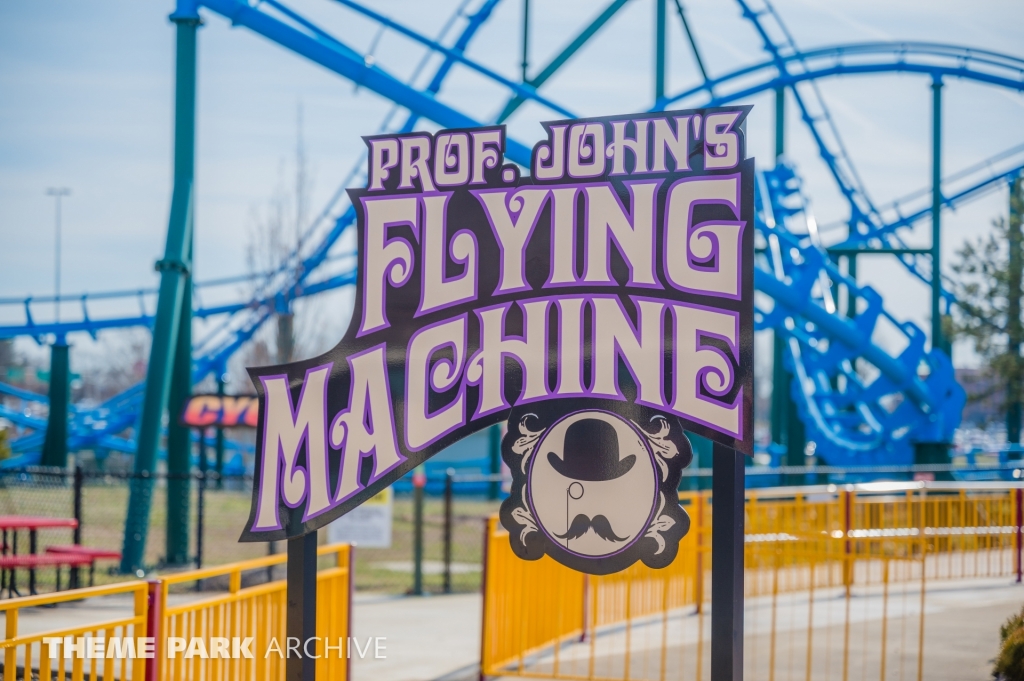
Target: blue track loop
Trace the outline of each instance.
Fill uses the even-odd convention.
[[[840,272],[816,241],[816,227],[794,170],[783,162],[774,169],[758,173],[756,200],[759,251],[755,272],[755,287],[772,300],[759,299],[755,317],[759,329],[773,328],[786,339],[785,363],[795,377],[790,390],[817,456],[829,465],[913,464],[913,442],[950,442],[967,396],[956,382],[949,356],[938,350],[926,350],[926,334],[913,323],[900,321],[884,309],[882,298],[872,287],[858,285]],[[855,302],[856,316],[838,311],[835,288],[843,288]],[[886,348],[903,346],[897,353]]]

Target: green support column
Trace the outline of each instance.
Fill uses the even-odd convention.
[[[666,85],[666,57],[667,43],[666,24],[666,0],[654,0],[656,6],[655,45],[655,77],[654,92],[655,106],[660,108],[665,95]]]
[[[1021,321],[1022,298],[1024,282],[1024,254],[1021,249],[1024,245],[1024,234],[1022,234],[1022,189],[1024,182],[1019,175],[1010,182],[1009,218],[1008,224],[1009,260],[1007,283],[1008,292],[1007,317],[1008,346],[1015,360],[1007,375],[1006,416],[1007,442],[1012,445],[1020,445],[1022,424],[1022,408],[1021,399],[1024,388],[1024,362],[1021,357],[1021,349],[1024,344],[1024,326]],[[1015,453],[1012,458],[1019,459],[1021,454]]]
[[[153,479],[149,477],[155,472],[163,418],[167,407],[182,307],[186,303],[185,286],[190,264],[186,260],[191,241],[194,167],[195,125],[196,41],[200,18],[194,6],[190,8],[181,3],[170,19],[176,24],[176,61],[174,181],[164,258],[155,265],[161,277],[146,383],[146,389],[137,440],[137,450],[125,524],[121,568],[123,573],[138,573],[142,570],[152,502]]]
[[[521,82],[526,83],[528,79],[529,55],[529,24],[530,0],[523,0],[523,17],[522,40],[521,77]]]
[[[216,428],[215,443],[215,470],[218,476],[216,486],[219,490],[223,488],[224,454],[225,450],[224,429],[220,427]],[[218,396],[223,397],[225,393],[226,371],[222,368],[218,371],[217,380],[217,392]]]
[[[847,256],[847,275],[849,279],[856,283],[857,279],[857,258],[856,254],[851,254]],[[846,317],[853,318],[857,316],[856,305],[856,298],[854,293],[851,289],[847,289],[847,300]]]
[[[942,204],[941,183],[942,97],[942,82],[937,77],[932,83],[932,205],[931,209],[932,229],[931,262],[932,266],[931,287],[931,331],[932,347],[950,353],[951,347],[944,335],[942,327],[943,317],[941,307],[941,208]],[[930,441],[915,443],[915,463],[924,465],[929,464],[950,464],[949,443],[944,442]],[[938,473],[935,478],[939,480],[952,480],[951,475],[947,473]]]
[[[806,464],[805,449],[806,443],[804,427],[792,398],[790,390],[793,379],[792,374],[785,369],[784,360],[786,349],[786,340],[776,331],[773,340],[773,390],[771,408],[771,434],[773,444],[784,446],[787,450],[782,464],[789,466],[802,466]],[[780,87],[775,90],[775,152],[776,162],[784,154],[785,144],[785,111],[786,95],[785,88]],[[804,476],[800,475],[785,476],[785,484],[800,484],[804,482]]]
[[[58,336],[51,348],[51,357],[48,394],[50,406],[41,461],[42,466],[66,467],[68,456],[68,415],[70,399],[70,380],[69,349],[64,336]]]
[[[949,353],[950,347],[944,336],[942,327],[941,292],[941,209],[942,202],[941,185],[942,100],[942,81],[936,78],[931,85],[932,91],[932,205],[931,210],[932,232],[932,244],[931,249],[932,271],[931,282],[932,346]]]
[[[693,461],[689,468],[708,469],[713,468],[713,448],[714,444],[711,440],[691,432],[687,432],[686,437],[690,441],[693,452]],[[687,485],[689,489],[711,489],[712,481],[710,476],[684,478],[683,484]]]
[[[192,278],[189,274],[185,280],[184,300],[180,310],[180,317],[168,406],[167,447],[167,474],[165,560],[168,565],[180,566],[189,564],[190,504],[191,480],[191,429],[178,423],[178,417],[192,391],[192,344],[191,340],[192,305]],[[186,262],[192,262],[192,248],[189,244]]]

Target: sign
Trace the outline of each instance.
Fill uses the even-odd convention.
[[[533,560],[546,554],[575,569],[600,574],[621,570],[639,559],[656,568],[670,563],[689,522],[675,495],[682,469],[693,458],[684,428],[751,455],[753,443],[753,159],[746,159],[744,123],[749,107],[733,107],[560,121],[543,124],[547,136],[533,148],[529,177],[504,159],[504,126],[368,137],[367,187],[348,191],[357,215],[359,266],[355,306],[349,330],[334,349],[308,361],[249,370],[259,396],[254,499],[243,542],[300,537],[344,515],[450,444],[493,423],[509,420],[501,452],[513,475],[511,494],[500,513],[516,555]]]
[[[328,543],[351,543],[363,548],[390,548],[392,539],[393,495],[391,487],[387,487],[360,506],[330,523],[327,527]]]
[[[218,427],[256,427],[258,422],[258,401],[256,396],[233,396],[210,394],[197,394],[190,397],[186,402],[179,419],[181,425],[198,428],[213,426]]]

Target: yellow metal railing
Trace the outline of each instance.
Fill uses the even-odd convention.
[[[747,642],[748,678],[882,678],[898,665],[900,678],[923,678],[926,586],[930,580],[1012,576],[1020,569],[1020,490],[981,485],[879,483],[839,489],[833,487],[797,492],[750,491],[746,503],[745,580],[748,613]],[[507,535],[493,517],[487,527],[481,660],[484,674],[577,679],[703,679],[708,674],[708,643],[704,604],[710,595],[712,503],[710,493],[694,492],[679,496],[691,519],[691,529],[680,543],[678,556],[668,568],[654,571],[639,563],[618,574],[596,577],[580,576],[546,557],[533,563],[518,560],[510,550]],[[857,589],[856,608],[880,607],[880,613],[850,610]],[[897,589],[902,599],[898,615],[891,602]]]
[[[165,646],[160,652],[159,681],[188,681],[200,679],[233,681],[251,679],[267,680],[284,679],[285,661],[284,656],[267,650],[287,651],[286,626],[286,586],[283,580],[243,588],[242,579],[244,573],[286,563],[286,554],[278,554],[257,559],[175,574],[161,580],[159,599],[162,641],[164,645],[172,637],[188,639],[199,637],[208,644],[213,637],[230,639],[252,637],[252,659],[244,656],[220,658],[194,656],[187,660],[180,651],[171,659]],[[317,642],[315,654],[320,656],[316,663],[318,678],[343,681],[348,678],[346,647],[350,629],[352,551],[347,543],[319,547],[318,556],[334,556],[334,565],[317,573]],[[222,577],[228,577],[228,592],[213,597],[169,605],[169,589],[175,585]],[[325,641],[330,644],[329,654],[325,654]]]
[[[148,584],[142,580],[123,583],[0,601],[0,611],[4,612],[5,631],[0,646],[3,663],[2,679],[67,679],[71,681],[81,681],[85,679],[144,679],[147,662],[134,647],[145,637],[150,635],[147,630],[148,614]],[[19,628],[19,615],[24,609],[108,596],[128,596],[132,598],[133,615],[92,624],[21,635]],[[82,646],[86,638],[102,638],[108,647],[114,640],[131,642],[134,654],[129,658],[126,648],[119,646],[118,653],[110,656],[81,656],[75,651],[65,651],[65,637],[71,637],[75,646]]]
[[[244,574],[287,562],[285,553],[257,559],[175,574],[150,582],[138,581],[0,601],[5,626],[0,651],[3,668],[2,679],[134,680],[161,681],[222,681],[284,679],[286,640],[286,583],[282,580],[243,587]],[[350,632],[352,550],[346,543],[320,547],[317,553],[334,564],[317,572],[317,646],[306,651],[320,656],[316,664],[319,678],[343,681],[349,678],[347,643]],[[28,634],[19,631],[19,614],[26,609],[109,596],[131,596],[133,615],[107,621]],[[126,650],[122,641],[131,640],[132,654],[96,655],[96,651],[65,651],[65,638],[82,647],[85,639],[103,639],[107,648],[115,638],[120,651]],[[173,586],[227,578],[227,593],[171,593]],[[187,650],[176,650],[172,658],[168,641],[173,637],[189,642],[201,639],[204,649],[186,657]],[[153,639],[153,651],[147,656],[141,647],[146,636]],[[231,640],[243,641],[252,636],[252,643],[236,647]],[[228,641],[218,650],[213,647],[214,638]]]

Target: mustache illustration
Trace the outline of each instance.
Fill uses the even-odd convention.
[[[619,542],[624,541],[627,537],[620,537],[615,534],[608,519],[603,515],[595,515],[592,520],[585,514],[580,513],[574,518],[567,532],[561,535],[555,535],[561,539],[576,539],[584,535],[589,529],[593,529],[596,534],[603,539],[610,541]]]

